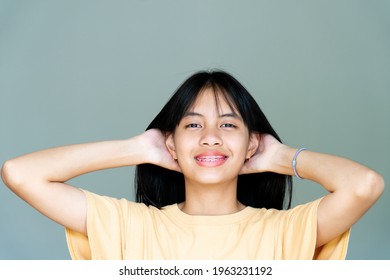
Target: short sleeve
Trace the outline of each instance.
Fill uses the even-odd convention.
[[[120,200],[113,198],[102,196],[83,190],[87,199],[87,227],[88,237],[82,234],[73,230],[66,228],[66,235],[68,247],[72,259],[77,260],[85,260],[92,259],[96,260],[103,259],[122,259],[126,244],[125,243],[126,218],[125,216],[127,204],[126,200]]]
[[[317,234],[317,214],[318,206],[322,198],[309,203],[302,205],[296,207],[283,213],[283,224],[282,251],[283,259],[306,259],[329,260],[341,260],[346,258],[350,232],[350,229],[321,247],[316,249],[315,249]]]

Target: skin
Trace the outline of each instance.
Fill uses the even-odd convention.
[[[59,147],[40,151],[18,157],[5,162],[1,171],[2,179],[11,190],[44,215],[64,226],[87,235],[86,221],[87,207],[86,199],[82,191],[65,183],[70,179],[89,172],[103,169],[149,163],[184,173],[186,185],[186,201],[178,206],[185,212],[194,215],[220,215],[233,213],[242,210],[245,206],[238,202],[236,196],[237,174],[271,171],[282,174],[294,175],[291,163],[297,149],[282,144],[270,135],[261,135],[250,133],[238,115],[220,98],[219,107],[209,105],[215,103],[214,94],[209,90],[205,90],[190,109],[190,113],[182,120],[173,134],[166,135],[155,129],[149,130],[137,136],[128,139],[90,143]],[[377,201],[384,189],[384,182],[382,176],[370,169],[351,160],[331,155],[309,151],[302,151],[298,158],[298,172],[302,178],[311,180],[323,186],[330,193],[322,199],[318,209],[318,222],[317,247],[321,246],[347,230]],[[227,158],[217,163],[207,163],[211,156],[222,155]]]

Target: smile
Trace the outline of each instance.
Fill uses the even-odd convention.
[[[204,155],[199,155],[195,157],[195,159],[198,165],[205,167],[214,167],[219,166],[225,163],[228,158],[227,156],[223,155],[208,155],[202,154]]]

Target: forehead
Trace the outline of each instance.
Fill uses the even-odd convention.
[[[188,111],[207,110],[214,110],[220,113],[233,113],[236,115],[240,116],[239,112],[236,107],[232,100],[229,99],[229,95],[219,90],[214,89],[210,87],[207,87],[199,92],[195,100],[191,106],[190,106]]]

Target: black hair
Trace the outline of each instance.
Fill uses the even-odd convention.
[[[270,134],[281,142],[280,138],[272,127],[257,103],[244,86],[228,73],[220,70],[198,72],[191,76],[179,87],[159,113],[148,126],[146,130],[156,128],[166,133],[173,133],[183,117],[195,101],[198,95],[206,88],[212,88],[217,99],[217,94],[221,93],[231,107],[238,111],[249,131],[264,134]],[[238,175],[237,198],[242,204],[258,208],[267,208],[282,209],[291,207],[292,189],[292,176],[268,172]],[[136,201],[160,208],[171,204],[183,202],[185,198],[185,191],[184,174],[150,164],[141,164],[136,167],[135,183],[136,191]]]

